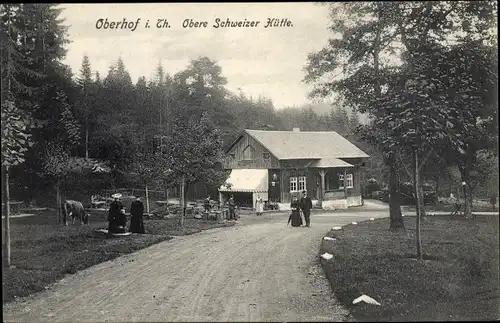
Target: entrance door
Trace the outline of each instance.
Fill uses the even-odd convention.
[[[269,170],[269,177],[268,175],[269,180],[268,193],[269,191],[268,199],[269,197],[269,202],[272,202],[279,203],[281,199],[280,176],[279,178],[280,174],[279,170]]]

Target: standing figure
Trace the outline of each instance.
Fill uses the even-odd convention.
[[[312,201],[310,197],[306,195],[308,194],[307,193],[305,190],[302,192],[303,196],[300,201],[300,208],[301,208],[304,215],[305,220],[306,224],[305,226],[308,227],[310,227],[310,214],[312,207]]]
[[[207,196],[204,201],[204,212],[206,219],[207,220],[208,220],[210,213],[211,207],[210,196]]]
[[[229,219],[231,220],[236,219],[235,212],[235,204],[234,197],[231,195],[228,201],[229,215]]]
[[[263,210],[264,204],[262,199],[259,195],[256,200],[256,204],[255,209],[256,207],[256,215],[258,216],[263,214]]]
[[[118,193],[111,195],[114,200],[110,205],[108,213],[108,219],[109,223],[108,230],[109,233],[121,233],[125,232],[126,220],[125,212],[124,207],[121,201],[122,194]]]
[[[300,214],[300,203],[297,196],[294,195],[291,204],[291,208],[292,212],[288,220],[287,226],[291,222],[292,227],[300,227],[302,224],[302,218]]]
[[[144,234],[145,232],[143,220],[144,208],[144,206],[139,196],[137,196],[135,201],[131,203],[130,211],[131,217],[131,219],[129,231],[133,233],[139,233]]]
[[[209,195],[204,201],[204,208],[205,212],[209,213],[211,208],[211,205],[210,201],[211,199]]]

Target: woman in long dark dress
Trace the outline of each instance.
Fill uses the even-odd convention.
[[[140,199],[140,197],[137,197],[135,201],[131,203],[130,214],[131,212],[131,218],[130,227],[129,231],[133,233],[141,233],[141,234],[145,233],[143,219],[144,210],[144,206]]]
[[[300,214],[300,204],[297,196],[294,196],[292,201],[291,204],[291,208],[292,212],[287,223],[290,224],[290,221],[293,227],[300,227],[302,224],[302,218]]]
[[[109,233],[120,233],[125,232],[126,221],[126,217],[124,207],[120,199],[122,195],[119,192],[111,196],[115,199],[110,205],[108,213],[108,219],[109,223],[108,230]]]

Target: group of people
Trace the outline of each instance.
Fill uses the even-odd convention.
[[[115,193],[117,194],[112,195],[113,201],[110,205],[107,219],[109,223],[108,230],[109,233],[122,233],[126,232],[126,227],[127,219],[126,215],[125,208],[121,200],[122,195],[119,193]],[[130,211],[131,217],[129,232],[136,233],[145,233],[143,220],[144,210],[144,206],[142,202],[140,197],[136,197],[136,200],[131,203]]]
[[[297,227],[302,226],[303,222],[300,212],[301,210],[304,217],[305,223],[305,227],[310,227],[310,214],[312,207],[312,201],[305,190],[302,192],[302,196],[299,201],[298,195],[294,195],[292,198],[291,207],[292,212],[289,217],[288,224],[291,222],[292,227]]]
[[[291,208],[292,212],[287,223],[295,227],[303,225],[302,217],[300,211],[304,215],[305,227],[310,227],[310,214],[312,207],[312,201],[306,191],[302,191],[302,196],[299,201],[298,195],[294,195],[291,204]],[[112,195],[113,201],[110,205],[107,219],[109,223],[108,230],[109,233],[122,233],[126,232],[127,218],[124,205],[121,201],[122,195],[119,193]],[[143,220],[144,210],[144,206],[140,197],[136,197],[136,200],[131,203],[130,212],[131,218],[129,232],[136,233],[145,233]],[[229,217],[230,220],[237,220],[236,209],[236,204],[233,196],[231,195],[228,201]],[[256,216],[263,215],[264,202],[259,195],[256,201]],[[210,201],[210,197],[207,197],[204,202],[205,211],[209,213],[211,206]]]
[[[229,219],[231,220],[235,220],[237,219],[236,210],[236,205],[233,194],[231,195],[227,203],[229,212]],[[209,195],[204,201],[204,212],[209,213],[212,207],[211,201],[211,197]],[[220,202],[219,200],[218,208],[220,209]]]

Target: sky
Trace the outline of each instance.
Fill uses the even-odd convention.
[[[101,77],[105,77],[111,64],[121,57],[134,82],[142,75],[151,80],[159,61],[170,75],[188,67],[190,60],[203,55],[217,61],[228,81],[227,88],[235,92],[241,90],[246,94],[255,97],[262,95],[272,99],[276,108],[309,103],[306,95],[312,87],[302,83],[308,53],[320,50],[326,45],[330,34],[328,30],[328,8],[312,3],[172,3],[168,4],[152,3],[137,4],[71,4],[59,5],[64,9],[60,16],[68,27],[69,38],[72,42],[67,45],[67,56],[65,61],[72,69],[74,74],[78,74],[84,54],[89,57],[93,71],[99,71]],[[213,28],[216,19],[236,21],[261,21],[256,27]],[[99,19],[115,22],[126,20],[133,28],[119,29],[98,29],[102,24],[97,23]],[[265,28],[268,18],[288,19],[292,26]],[[183,28],[185,19],[196,21],[206,21],[209,25],[205,28]],[[167,19],[169,28],[156,28],[158,19]],[[138,18],[140,22],[132,32]],[[144,25],[149,19],[149,29]]]

